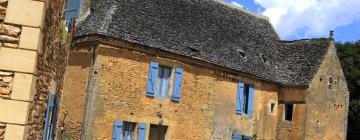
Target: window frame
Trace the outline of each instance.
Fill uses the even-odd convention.
[[[157,97],[167,99],[169,98],[169,95],[172,82],[173,68],[169,66],[159,64],[158,69],[158,76],[156,81],[155,90],[155,97]],[[168,69],[169,71],[169,77],[166,82],[164,77],[165,69]],[[167,84],[168,87],[165,88],[167,90],[166,92],[162,91],[164,89],[163,87],[164,83]],[[160,93],[159,91],[160,89]]]
[[[294,119],[294,112],[295,104],[289,103],[285,103],[283,109],[284,109],[283,114],[283,121],[292,122]],[[290,113],[288,112],[289,110],[288,111],[289,107],[290,105],[291,107],[291,115],[290,117],[292,118],[288,119],[288,116]]]

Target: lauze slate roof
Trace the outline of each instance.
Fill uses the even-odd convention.
[[[76,30],[76,38],[92,35],[99,35],[108,36],[147,46],[204,61],[264,79],[291,86],[307,86],[317,70],[326,52],[329,45],[329,40],[325,39],[317,39],[294,41],[291,42],[281,41],[269,22],[266,18],[260,17],[215,1],[209,0],[93,0],[90,9],[90,15],[80,22]]]

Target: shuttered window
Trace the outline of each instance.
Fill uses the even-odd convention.
[[[242,140],[242,135],[238,134],[232,134],[232,139],[230,140]]]
[[[56,127],[58,112],[59,97],[54,94],[49,92],[47,106],[46,116],[45,121],[44,127],[42,135],[42,140],[52,140],[54,139],[54,135]]]
[[[66,8],[65,11],[65,15],[66,23],[68,30],[71,30],[71,23],[72,19],[75,19],[79,17],[80,16],[81,2],[83,0],[67,0]]]
[[[159,66],[158,75],[158,77],[156,81],[156,90],[155,92],[157,97],[167,98],[168,96],[170,85],[171,69],[170,67],[163,66]]]
[[[172,72],[172,71],[171,67],[160,65],[156,62],[150,62],[150,66],[148,74],[148,78],[146,92],[146,96],[151,97],[156,97],[167,98],[169,97],[170,87],[170,83]],[[179,102],[181,94],[183,72],[184,72],[183,68],[176,67],[174,73],[175,74],[174,79],[172,95],[171,101],[172,100],[176,102]]]
[[[236,113],[242,115],[252,116],[254,112],[254,101],[255,87],[252,85],[248,85],[241,82],[238,82],[238,88],[236,100]]]

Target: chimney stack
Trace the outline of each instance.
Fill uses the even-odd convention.
[[[334,31],[332,29],[330,32],[330,39],[334,40]]]

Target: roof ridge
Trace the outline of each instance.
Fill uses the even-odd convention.
[[[213,1],[224,5],[230,8],[232,8],[243,12],[250,15],[254,16],[258,18],[264,19],[268,21],[269,21],[269,17],[265,16],[255,12],[247,10],[244,8],[239,7],[225,2],[222,0],[213,0]]]

